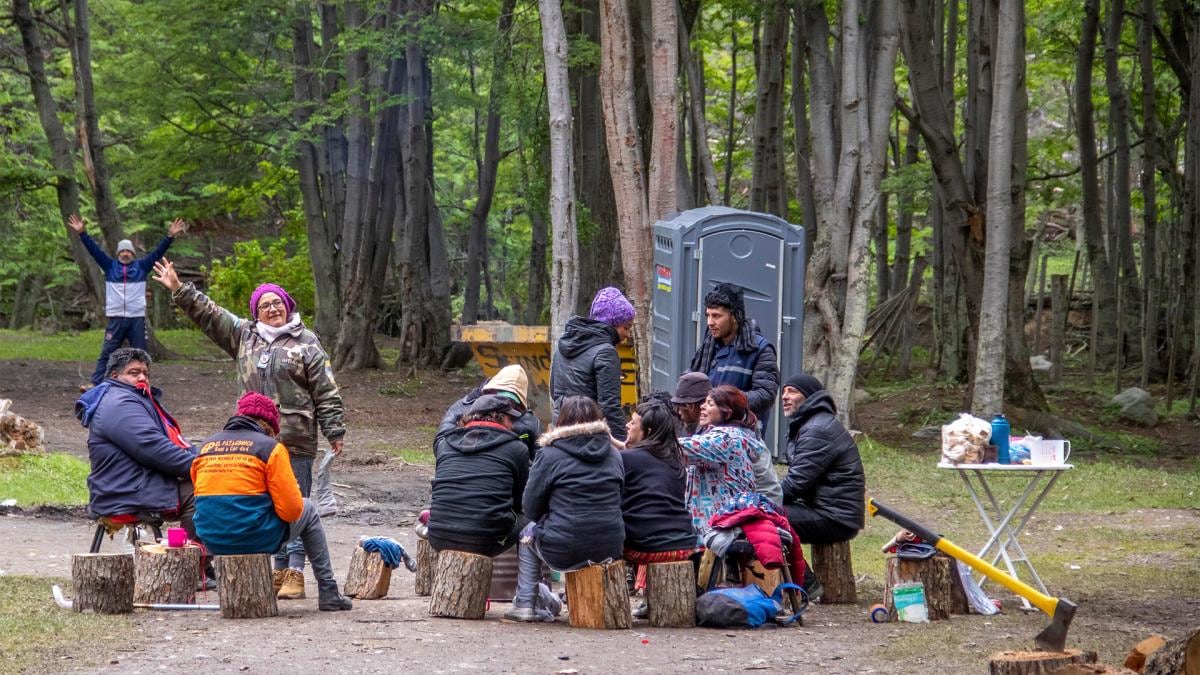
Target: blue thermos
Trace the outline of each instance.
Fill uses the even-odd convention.
[[[1010,425],[1003,414],[996,414],[991,423],[991,432],[990,443],[997,447],[997,462],[1001,464],[1008,464],[1011,462],[1010,451]]]

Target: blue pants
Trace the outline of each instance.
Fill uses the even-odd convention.
[[[285,569],[289,567],[303,570],[305,562],[306,552],[305,544],[300,534],[293,533],[293,537],[282,550],[276,553],[274,557],[274,570]],[[300,491],[306,502],[310,495],[312,483],[312,469],[316,457],[290,455],[290,463],[297,480]]]
[[[123,342],[128,340],[129,346],[145,350],[147,346],[145,324],[145,316],[141,317],[115,317],[109,318],[100,355],[97,361],[95,370],[91,377],[91,384],[97,385],[104,380],[107,375],[107,362],[112,352],[121,347]]]

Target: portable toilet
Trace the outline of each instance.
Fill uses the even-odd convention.
[[[651,384],[654,389],[672,391],[677,378],[686,371],[706,329],[703,297],[719,283],[732,283],[744,289],[747,319],[755,321],[765,338],[775,346],[779,361],[781,379],[801,371],[804,308],[805,236],[803,228],[771,215],[716,206],[685,211],[655,225]],[[765,434],[768,447],[778,456],[786,443],[786,424],[777,399]]]

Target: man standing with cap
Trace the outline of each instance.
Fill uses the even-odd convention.
[[[146,296],[146,281],[155,263],[164,256],[174,239],[186,230],[185,222],[177,218],[169,225],[167,234],[150,254],[135,260],[135,251],[131,240],[123,239],[117,245],[116,260],[110,258],[86,231],[86,223],[74,213],[68,220],[68,226],[79,235],[82,243],[98,264],[105,277],[106,295],[105,313],[108,319],[103,345],[89,384],[93,387],[103,381],[109,356],[127,340],[130,347],[145,350],[147,346],[145,324]]]
[[[782,394],[783,413],[790,419],[787,453],[788,470],[781,482],[786,512],[789,521],[804,543],[828,544],[852,540],[864,526],[865,479],[863,466],[856,443],[836,417],[836,409],[832,398],[817,378],[805,373],[785,379]]]
[[[528,407],[528,377],[523,367],[517,364],[511,364],[499,370],[494,376],[450,406],[440,422],[434,442],[435,455],[447,434],[457,428],[461,418],[481,396],[492,394],[504,397],[514,403],[514,408],[521,413],[511,424],[512,430],[528,448],[530,460],[535,456],[537,448],[537,439],[541,433],[541,423]]]

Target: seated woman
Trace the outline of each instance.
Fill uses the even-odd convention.
[[[532,521],[522,532],[519,548],[519,566],[517,588],[512,608],[505,615],[506,619],[518,621],[552,620],[559,609],[538,582],[543,561],[554,570],[569,571],[584,568],[590,563],[621,558],[624,534],[621,506],[624,471],[621,456],[613,446],[604,414],[595,402],[583,396],[569,396],[562,401],[556,427],[538,440],[542,448],[532,466],[523,499],[524,513]]]
[[[742,493],[756,493],[754,464],[768,450],[756,434],[757,417],[749,410],[745,393],[730,385],[722,385],[713,389],[701,405],[700,414],[700,431],[693,436],[678,439],[688,464],[687,504],[692,516],[692,522],[702,544],[703,536],[710,528],[709,521],[725,503]]]
[[[493,557],[515,545],[524,521],[520,516],[521,500],[529,473],[529,451],[513,429],[513,423],[523,415],[510,399],[496,395],[482,395],[473,402],[461,419],[458,427],[446,433],[435,447],[436,459],[427,536],[430,544],[437,551],[449,549]]]
[[[621,455],[625,470],[625,479],[622,503],[625,531],[624,559],[638,566],[637,587],[644,588],[646,564],[685,561],[697,553],[696,536],[685,501],[686,481],[686,462],[680,449],[675,431],[676,419],[667,404],[651,398],[638,406],[627,426],[626,450]]]

